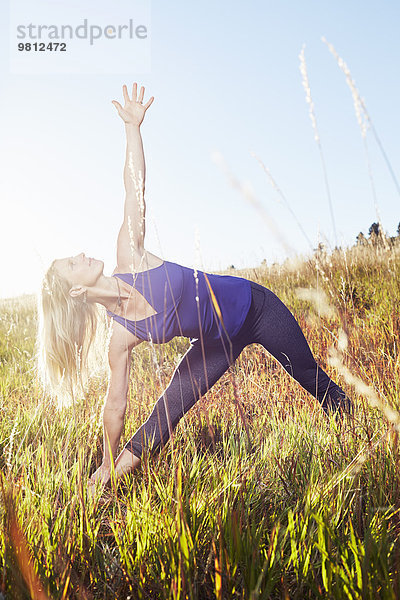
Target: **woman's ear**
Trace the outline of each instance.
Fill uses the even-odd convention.
[[[69,291],[70,296],[73,297],[77,297],[87,292],[87,288],[83,286],[78,285],[74,285]]]

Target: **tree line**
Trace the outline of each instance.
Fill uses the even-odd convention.
[[[382,230],[379,223],[374,222],[369,228],[368,233],[368,239],[362,231],[357,235],[356,240],[356,245],[365,245],[369,244],[378,245],[385,242],[385,241],[390,244],[394,244],[399,241],[400,235],[400,221],[397,227],[396,236],[389,236],[384,232]]]

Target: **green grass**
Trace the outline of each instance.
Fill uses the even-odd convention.
[[[145,457],[139,470],[111,488],[109,502],[95,509],[87,497],[86,480],[102,460],[102,408],[108,381],[98,378],[74,406],[60,411],[40,392],[34,360],[36,318],[34,298],[2,301],[0,328],[0,445],[1,489],[0,588],[7,598],[141,598],[145,599],[372,598],[400,598],[400,487],[397,414],[389,419],[367,400],[375,394],[381,404],[399,410],[400,369],[399,362],[400,244],[385,249],[373,244],[318,256],[303,262],[248,271],[244,275],[271,288],[294,313],[319,364],[343,387],[356,404],[355,422],[338,423],[325,417],[317,402],[260,346],[248,346],[231,369],[180,422],[172,439],[157,457]],[[123,444],[144,421],[173,370],[177,358],[188,346],[187,340],[177,339],[154,349],[161,369],[156,373],[149,346],[136,349]],[[319,288],[336,311],[329,316],[296,293],[297,288]],[[341,331],[347,333],[347,346],[338,349]],[[328,361],[334,347],[338,351],[336,366]],[[364,394],[362,383],[370,386]]]

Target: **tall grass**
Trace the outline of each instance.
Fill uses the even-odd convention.
[[[399,550],[400,498],[398,435],[396,421],[372,404],[365,390],[372,390],[383,406],[398,412],[400,381],[399,357],[400,243],[386,247],[375,243],[329,253],[318,251],[309,259],[250,270],[241,274],[272,289],[294,313],[319,364],[345,389],[356,405],[355,421],[338,422],[325,416],[315,400],[259,345],[248,346],[228,373],[183,418],[174,432],[174,451],[168,443],[156,457],[145,457],[139,470],[112,486],[107,503],[96,508],[88,497],[85,480],[101,462],[102,447],[101,413],[107,381],[94,380],[88,393],[69,408],[59,410],[40,394],[33,358],[36,322],[34,298],[2,301],[0,328],[1,413],[0,432],[1,497],[0,588],[5,598],[161,598],[165,599],[280,598],[400,598]],[[177,337],[167,345],[136,348],[123,443],[145,419],[189,342]],[[315,303],[299,291],[317,289],[325,294]],[[153,351],[158,353],[160,369],[155,373]],[[329,361],[335,350],[340,358],[333,366]],[[341,342],[340,331],[347,333],[347,346]],[[346,369],[354,376],[346,382]]]

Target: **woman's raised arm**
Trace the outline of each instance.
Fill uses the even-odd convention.
[[[144,198],[145,184],[145,162],[140,127],[146,111],[153,102],[154,97],[150,98],[147,103],[143,106],[144,87],[142,86],[137,99],[137,85],[135,81],[132,91],[132,100],[129,97],[126,85],[122,86],[125,103],[123,108],[116,100],[112,101],[123,121],[125,126],[127,144],[126,149],[126,157],[124,171],[124,183],[126,192],[123,223],[119,233],[117,245],[117,265],[122,266],[130,266],[135,269],[135,259],[144,251],[145,221],[145,202]]]

